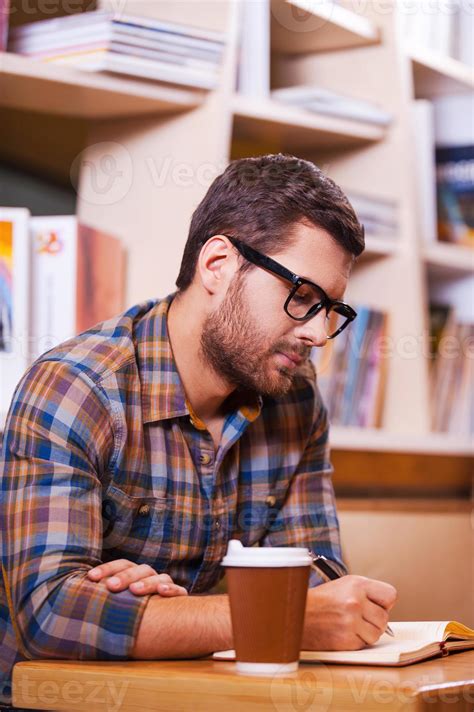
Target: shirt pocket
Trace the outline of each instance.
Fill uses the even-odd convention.
[[[144,497],[134,496],[126,493],[115,485],[110,483],[103,496],[102,503],[102,516],[103,532],[102,555],[103,561],[109,561],[120,558],[125,558],[136,563],[147,563],[158,570],[163,570],[168,562],[169,542],[165,540],[164,531],[169,504],[169,498]]]
[[[275,496],[271,494],[268,494],[251,501],[240,503],[238,507],[236,519],[236,525],[234,529],[233,535],[240,539],[244,546],[252,546],[259,541],[268,531],[271,527],[278,513],[280,507]]]

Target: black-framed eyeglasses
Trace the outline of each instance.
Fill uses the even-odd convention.
[[[293,285],[283,307],[288,316],[297,321],[305,321],[311,319],[323,309],[327,311],[328,329],[327,338],[332,339],[343,331],[357,316],[357,312],[347,304],[341,301],[331,299],[321,287],[313,282],[297,275],[276,261],[230,235],[225,235],[245,259],[255,265],[289,282]]]

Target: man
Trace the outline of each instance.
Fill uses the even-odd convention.
[[[328,451],[328,423],[309,357],[311,347],[321,347],[350,323],[356,313],[342,301],[354,259],[364,248],[362,228],[342,191],[310,162],[279,154],[235,161],[215,180],[193,215],[175,295],[142,303],[47,352],[31,367],[16,390],[4,434],[1,508],[3,583],[0,593],[3,700],[8,703],[11,666],[23,658],[121,659],[201,656],[233,645],[227,595],[209,593],[222,576],[220,564],[229,539],[237,537],[246,545],[304,546],[327,556],[344,574]],[[352,575],[324,584],[313,572],[308,597],[303,644],[305,648],[356,649],[375,642],[384,630],[397,593],[389,584]]]

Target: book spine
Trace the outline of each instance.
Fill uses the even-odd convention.
[[[76,334],[76,310],[75,297],[77,274],[77,222],[74,216],[47,216],[32,218],[30,222],[30,232],[32,263],[32,303],[31,310],[32,332],[32,345],[31,355],[33,359]]]
[[[358,316],[354,324],[354,328],[350,337],[350,352],[341,407],[341,424],[346,426],[355,424],[355,412],[354,394],[356,393],[358,381],[361,373],[368,330],[370,314],[370,309],[363,307],[358,310]]]
[[[474,201],[474,145],[461,147],[440,147],[436,149],[436,172],[438,216],[438,236],[439,240],[474,246],[474,224],[472,224],[472,216]]]
[[[28,364],[29,342],[28,344],[29,329],[30,269],[28,228],[29,210],[22,208],[0,208],[0,418],[7,411],[16,386]]]
[[[122,311],[124,303],[125,254],[121,242],[118,238],[86,225],[79,224],[78,231],[77,256],[76,309],[76,328],[78,333],[90,328],[99,323],[108,319]]]

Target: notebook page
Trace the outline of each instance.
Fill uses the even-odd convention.
[[[390,625],[395,635],[395,640],[400,641],[411,640],[420,643],[430,643],[444,640],[446,629],[450,622],[448,621],[408,621],[406,622],[390,622]]]
[[[413,638],[413,632],[405,630],[399,635],[395,624],[391,623],[391,627],[396,636],[393,638],[384,633],[374,645],[359,650],[351,651],[302,651],[300,659],[303,661],[316,659],[329,662],[345,661],[353,663],[370,663],[374,664],[379,663],[394,663],[398,662],[402,654],[409,654],[416,653],[424,649],[431,644],[435,640],[431,638],[420,639],[419,637]]]
[[[397,624],[390,623],[391,627],[395,634],[394,638],[384,633],[377,643],[369,647],[353,651],[301,651],[300,661],[316,661],[335,662],[346,661],[350,663],[372,664],[383,663],[394,663],[398,662],[401,654],[416,652],[424,648],[435,639],[425,640],[413,637],[415,631],[405,630],[399,634],[397,630]],[[235,650],[221,651],[213,655],[214,659],[229,660],[235,659]]]
[[[469,639],[474,638],[474,630],[456,621],[451,621],[446,628],[446,637],[453,638],[467,638]]]
[[[467,630],[466,637],[470,632],[474,637],[474,632],[460,624],[455,627],[448,621],[420,621],[410,622],[389,622],[394,633],[394,637],[384,634],[373,646],[354,651],[302,651],[300,658],[303,661],[339,662],[343,660],[349,663],[373,664],[394,663],[398,662],[402,654],[415,655],[431,645],[443,640],[448,636],[450,628],[460,634]],[[215,659],[224,659],[230,660],[235,658],[235,651],[223,651],[214,655]]]

